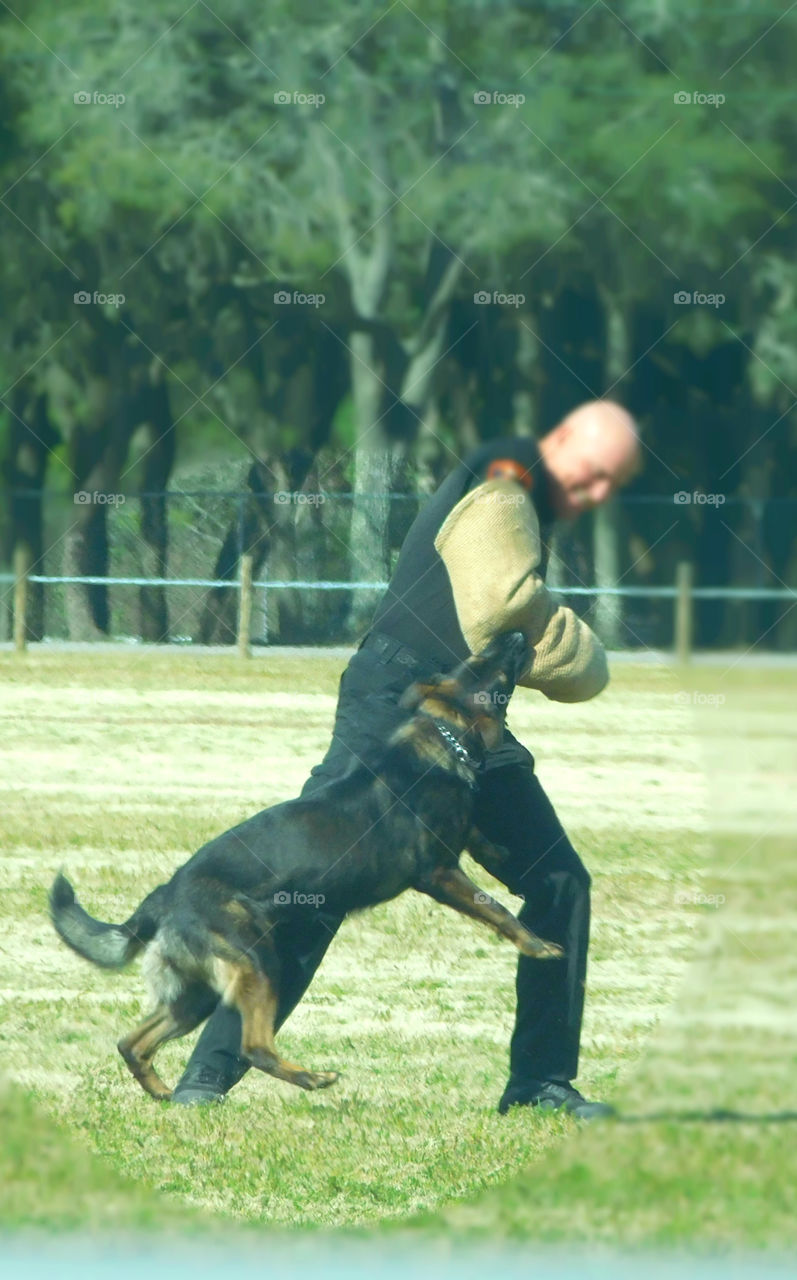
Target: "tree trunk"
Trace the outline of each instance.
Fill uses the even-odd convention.
[[[253,556],[253,575],[257,577],[271,548],[274,517],[273,493],[267,489],[259,466],[255,462],[247,474],[247,484],[251,492],[240,497],[235,515],[228,527],[210,576],[219,581],[234,581],[237,575],[241,555],[248,553]],[[233,588],[209,588],[201,608],[196,640],[203,644],[235,644],[237,632],[238,592]],[[278,471],[279,465],[276,461],[268,468],[270,477]]]
[[[593,516],[593,559],[596,586],[606,588],[617,587],[620,574],[620,511],[617,501],[611,501],[596,509]],[[622,379],[628,367],[630,346],[625,317],[618,300],[612,295],[603,293],[603,301],[606,318],[606,352],[604,386],[612,386]],[[594,628],[606,647],[617,648],[621,639],[623,613],[622,596],[597,596],[594,611]]]
[[[75,507],[76,517],[64,538],[64,552],[63,569],[64,576],[107,576],[108,554],[106,507],[88,503]],[[69,638],[76,641],[90,641],[107,638],[109,619],[107,588],[103,585],[88,586],[68,582],[64,587],[66,614]]]
[[[534,333],[528,325],[523,323],[521,314],[517,323],[517,345],[515,357],[515,367],[516,387],[513,397],[513,434],[523,437],[534,435],[537,427],[536,416],[536,389],[539,343]]]
[[[45,395],[38,395],[32,405],[24,388],[18,386],[12,399],[13,410],[10,422],[10,443],[8,472],[11,492],[9,501],[8,524],[3,541],[7,547],[3,559],[12,565],[16,548],[23,545],[26,550],[26,558],[34,573],[43,573],[43,511],[42,492],[50,450],[58,439],[50,424]],[[44,637],[44,584],[29,582],[26,617],[26,640],[37,641]],[[30,415],[31,427],[27,424],[26,415]]]
[[[373,341],[367,334],[353,334],[351,338],[353,399],[358,442],[356,447],[350,532],[350,570],[352,579],[382,584],[390,574],[388,528],[393,469],[390,444],[385,436],[384,421],[378,423],[383,401],[383,385],[377,372],[378,362]],[[353,595],[351,622],[357,634],[367,628],[382,590],[381,586],[370,590],[357,590]]]
[[[107,577],[109,569],[108,497],[118,489],[120,475],[128,450],[134,415],[131,409],[133,393],[129,353],[117,328],[108,326],[100,332],[87,369],[87,377],[96,371],[96,393],[86,418],[73,425],[70,442],[70,454],[76,489],[87,501],[75,504],[72,525],[64,538],[64,575]],[[66,613],[70,638],[83,641],[104,638],[110,630],[110,605],[107,585],[103,584],[65,584]],[[94,501],[95,492],[105,501]]]
[[[144,458],[143,495],[140,502],[139,522],[141,541],[142,577],[166,577],[168,565],[168,507],[164,492],[168,484],[175,453],[175,433],[172,429],[170,408],[167,388],[162,383],[153,389],[151,401],[151,420],[149,424],[149,449]],[[159,643],[167,640],[169,636],[168,604],[165,587],[149,587],[139,588],[139,629],[142,640]]]
[[[619,576],[619,539],[620,513],[618,503],[613,500],[596,508],[593,514],[593,550],[595,581],[598,587],[616,588]],[[621,596],[597,596],[594,614],[594,628],[600,639],[608,648],[618,648],[621,637],[622,623]]]

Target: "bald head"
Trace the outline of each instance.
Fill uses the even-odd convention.
[[[617,403],[606,400],[597,400],[585,403],[573,410],[539,442],[542,459],[553,481],[554,501],[557,513],[562,518],[571,519],[605,501],[632,478],[641,467],[641,453],[637,429],[630,414]]]

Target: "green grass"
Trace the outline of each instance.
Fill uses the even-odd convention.
[[[797,873],[784,831],[749,849],[793,765],[794,743],[785,705],[793,677],[762,673],[749,689],[736,673],[724,679],[727,704],[697,716],[673,696],[687,679],[656,668],[619,668],[607,695],[585,706],[562,707],[520,693],[511,726],[536,752],[539,772],[594,877],[594,918],[580,1082],[585,1091],[617,1100],[632,1120],[580,1130],[567,1118],[520,1111],[497,1117],[513,1011],[514,955],[509,945],[415,894],[345,922],[308,994],[280,1036],[287,1053],[310,1067],[341,1069],[339,1085],[314,1097],[251,1072],[219,1111],[187,1112],[153,1103],[131,1082],[115,1052],[115,1040],[143,1011],[138,973],[113,976],[93,969],[61,947],[46,918],[46,888],[56,867],[64,865],[91,911],[117,920],[205,839],[263,805],[294,794],[328,741],[341,660],[263,657],[246,664],[229,657],[134,652],[0,656],[3,803],[0,1055],[9,1086],[2,1104],[6,1194],[0,1216],[5,1224],[216,1225],[391,1228],[406,1231],[589,1241],[757,1244],[794,1241],[788,1194],[797,1174],[793,1124],[760,1119],[786,1109],[795,1059],[793,938]],[[186,1040],[160,1056],[165,1078],[176,1079],[191,1048]],[[756,1114],[750,1121],[708,1119],[716,1106]],[[721,909],[682,901],[700,893],[727,898]]]
[[[5,1084],[0,1091],[0,1186],[2,1190],[1,1226],[23,1226],[61,1232],[70,1229],[138,1229],[197,1228],[198,1215],[185,1207],[165,1201],[91,1154],[89,1147],[38,1105],[33,1093]]]
[[[797,868],[794,855],[796,738],[792,710],[797,677],[785,672],[722,672],[701,672],[701,690],[724,695],[724,706],[701,710],[696,723],[703,750],[712,825],[711,857],[704,870],[699,951],[649,1044],[624,1083],[621,1120],[583,1130],[498,1188],[416,1224],[421,1231],[479,1238],[531,1237],[552,1242],[702,1247],[710,1250],[762,1248],[792,1252],[797,1236],[794,1189],[797,1184],[797,1106],[793,1087],[797,1066],[797,961],[794,944],[797,921]],[[696,683],[693,673],[680,676],[681,687]]]

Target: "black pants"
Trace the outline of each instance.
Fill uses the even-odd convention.
[[[589,875],[567,837],[534,772],[533,756],[506,730],[503,744],[490,754],[478,780],[473,822],[489,840],[508,849],[509,857],[502,867],[501,879],[512,892],[525,898],[519,917],[535,934],[563,945],[566,955],[560,960],[539,961],[520,955],[516,981],[517,1011],[510,1055],[510,1081],[543,1080],[571,1081],[577,1073],[589,933]],[[368,648],[359,651],[343,674],[331,746],[323,761],[313,769],[301,795],[317,794],[361,765],[375,767],[389,733],[405,715],[397,705],[402,692],[420,673],[394,657],[384,661]],[[342,920],[321,909],[301,933],[281,932],[278,942],[283,974],[277,1025],[281,1026],[304,994]],[[231,1086],[245,1073],[249,1064],[240,1058],[241,1022],[238,1012],[221,1003],[205,1026],[186,1070],[203,1064],[221,1073]]]

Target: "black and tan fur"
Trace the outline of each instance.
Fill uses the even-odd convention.
[[[486,752],[501,741],[507,697],[527,655],[522,633],[503,635],[451,673],[411,687],[403,700],[408,715],[386,746],[382,761],[318,792],[267,809],[205,845],[167,883],[155,889],[123,925],[101,923],[84,912],[64,875],[57,876],[49,896],[53,922],[58,933],[74,951],[102,968],[120,969],[145,950],[143,969],[154,998],[154,1012],[119,1042],[119,1050],[135,1078],[154,1098],[167,1099],[171,1093],[154,1068],[153,1057],[164,1042],[187,1034],[211,1013],[220,998],[240,1011],[242,1022],[242,1054],[260,1070],[309,1090],[333,1084],[338,1073],[306,1070],[281,1058],[273,1035],[280,988],[280,963],[274,935],[280,928],[301,927],[302,913],[315,910],[322,895],[324,909],[340,915],[385,901],[413,888],[485,924],[513,942],[523,954],[544,959],[561,955],[561,949],[532,935],[507,909],[480,892],[459,867],[459,856],[467,845],[486,864],[500,855],[483,846],[476,850],[470,836],[474,776]]]

